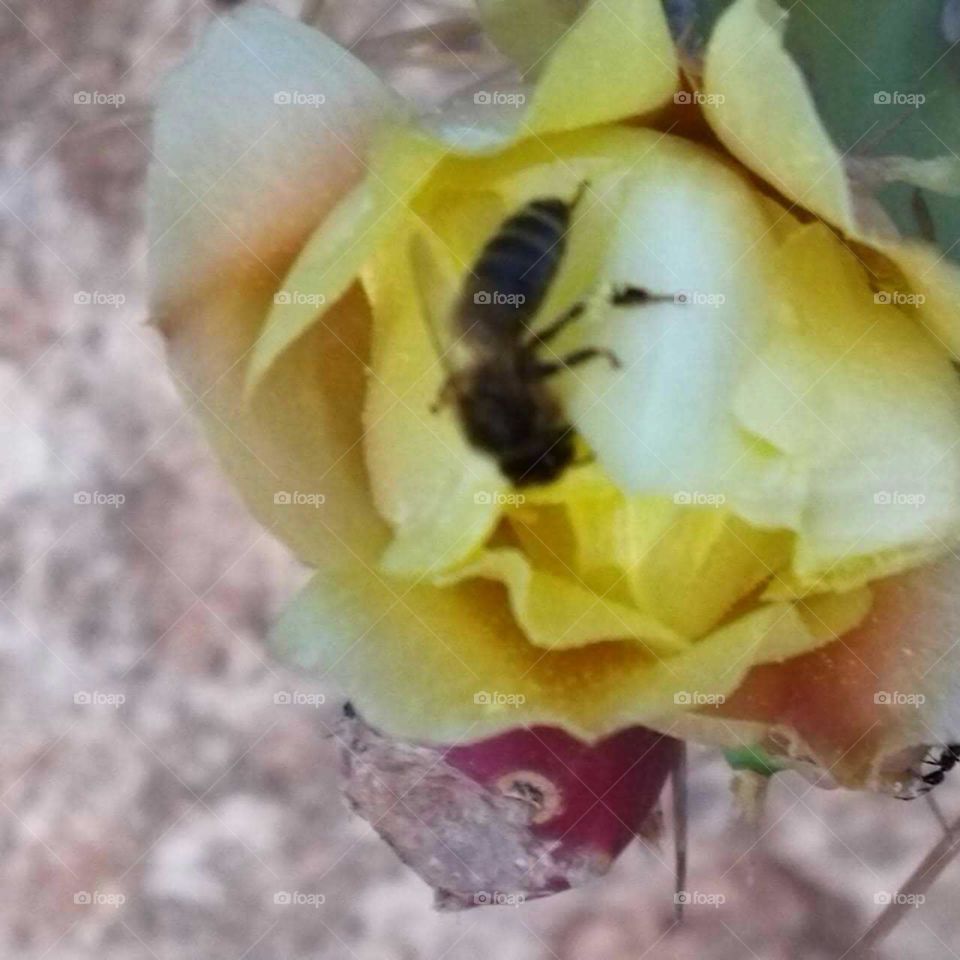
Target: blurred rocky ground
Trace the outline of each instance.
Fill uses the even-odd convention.
[[[329,727],[338,709],[337,693],[270,660],[263,637],[282,602],[304,577],[283,549],[250,519],[215,466],[164,370],[160,340],[145,324],[142,186],[149,141],[150,91],[157,78],[183,55],[204,23],[224,10],[186,0],[0,0],[0,152],[0,852],[0,956],[34,960],[170,960],[186,956],[222,960],[271,960],[306,957],[364,960],[671,958],[842,958],[878,909],[877,895],[893,891],[936,838],[939,829],[927,805],[817,791],[795,776],[776,781],[766,822],[758,832],[733,825],[725,767],[709,752],[693,755],[691,889],[713,901],[688,907],[686,925],[674,928],[669,848],[635,847],[595,887],[520,907],[487,908],[456,916],[433,913],[430,892],[340,803]],[[956,957],[960,920],[956,906],[960,868],[954,864],[888,943],[883,957]],[[323,706],[276,702],[276,693],[324,694]],[[958,813],[956,785],[937,791],[948,812]]]

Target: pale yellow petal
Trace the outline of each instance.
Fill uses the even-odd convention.
[[[367,157],[363,160],[366,176],[339,204],[303,246],[290,270],[282,279],[280,296],[275,299],[261,334],[250,356],[247,375],[247,395],[252,396],[270,365],[313,325],[322,322],[324,314],[357,277],[363,264],[397,231],[409,215],[407,205],[411,195],[427,178],[446,150],[442,144],[399,126],[392,126],[381,130]]]
[[[960,383],[947,355],[906,312],[875,297],[866,285],[863,267],[825,225],[799,227],[783,244],[777,258],[787,297],[794,305],[793,316],[775,326],[769,339],[751,360],[736,399],[737,414],[744,427],[769,442],[807,472],[807,497],[798,531],[793,577],[783,578],[801,590],[846,589],[942,555],[957,542],[960,522]]]
[[[438,581],[441,585],[477,577],[498,581],[506,585],[514,618],[531,644],[550,650],[570,649],[608,640],[631,640],[652,657],[668,657],[688,649],[689,645],[679,634],[631,604],[618,601],[606,593],[594,590],[585,582],[579,580],[574,570],[568,569],[565,575],[546,572],[533,565],[521,550],[501,548],[486,551],[477,559],[456,572],[456,577]]]
[[[357,564],[318,575],[286,612],[276,631],[281,650],[302,666],[344,686],[365,718],[395,735],[441,742],[475,739],[526,724],[556,724],[589,741],[630,725],[656,722],[667,729],[695,705],[708,701],[716,706],[737,687],[753,664],[782,661],[822,644],[799,611],[789,604],[771,604],[737,619],[679,655],[657,661],[632,642],[605,642],[553,653],[528,643],[512,618],[501,585],[478,579],[443,588],[421,585],[399,587]],[[491,704],[482,694],[501,694]]]
[[[898,239],[891,225],[877,212],[877,204],[856,192],[844,160],[822,123],[802,73],[782,43],[789,14],[771,0],[736,0],[717,24],[708,47],[704,75],[705,115],[722,142],[734,156],[778,189],[784,196],[840,228],[850,237],[875,247],[902,267],[909,285],[923,297],[916,314],[954,357],[960,357],[960,324],[956,307],[960,293],[960,268],[931,245]],[[937,186],[949,193],[955,189],[955,162],[948,158],[907,173],[914,181],[937,173]]]
[[[245,409],[241,401],[245,366],[279,284],[305,239],[362,173],[364,149],[394,99],[367,69],[323,35],[262,8],[246,8],[216,21],[193,58],[166,81],[158,94],[149,188],[153,318],[166,337],[174,373],[190,412],[197,414],[226,469],[263,523],[309,563],[324,564],[334,551],[350,550],[374,563],[385,541],[385,530],[370,501],[362,456],[360,414],[370,318],[364,298],[349,293],[303,343],[303,350],[285,357],[271,373],[255,405]]]
[[[678,61],[660,0],[592,0],[547,56],[547,62],[539,77],[529,114],[523,125],[536,134],[574,129],[615,121],[650,112],[669,100],[678,86]]]

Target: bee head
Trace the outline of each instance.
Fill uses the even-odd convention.
[[[500,457],[500,467],[506,478],[518,487],[545,484],[554,480],[573,462],[575,454],[574,436],[570,429],[563,427],[543,433],[537,440],[537,444],[532,444],[521,451],[515,450]]]
[[[496,370],[478,378],[458,396],[462,421],[468,441],[476,448],[487,452],[495,458],[504,476],[516,486],[544,484],[555,480],[575,459],[575,442],[573,430],[563,419],[551,397],[523,379],[512,375],[504,377]]]

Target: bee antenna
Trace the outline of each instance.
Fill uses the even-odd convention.
[[[590,187],[590,180],[582,180],[579,184],[576,192],[570,203],[570,208],[575,209],[579,204]]]

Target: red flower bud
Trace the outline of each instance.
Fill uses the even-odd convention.
[[[607,871],[615,858],[649,821],[665,781],[678,757],[679,742],[642,727],[632,727],[591,745],[559,729],[542,726],[518,729],[483,741],[447,747],[390,739],[370,727],[349,708],[340,729],[344,792],[355,811],[369,821],[400,857],[435,889],[439,908],[460,909],[487,904],[516,903],[584,884]]]

